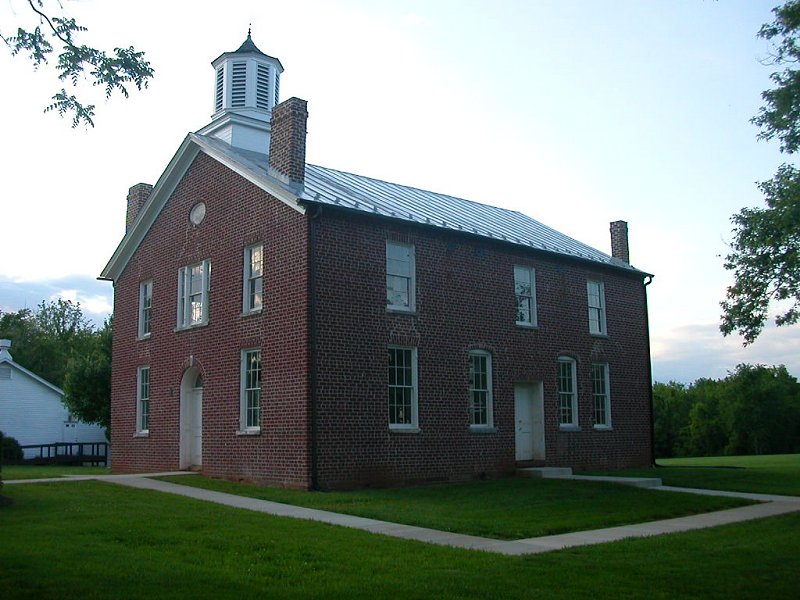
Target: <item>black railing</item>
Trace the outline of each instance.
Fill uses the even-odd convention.
[[[76,442],[74,443],[60,443],[44,444],[22,445],[23,457],[22,461],[6,461],[6,464],[23,464],[46,465],[56,464],[67,465],[81,465],[88,464],[92,466],[108,466],[108,442]],[[31,453],[25,451],[35,449],[34,456],[27,456]]]

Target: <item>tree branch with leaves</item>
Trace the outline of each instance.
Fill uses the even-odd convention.
[[[143,53],[132,47],[117,47],[110,53],[78,42],[77,37],[88,29],[78,24],[75,19],[64,16],[56,16],[51,8],[52,4],[58,4],[58,11],[63,8],[60,2],[48,3],[44,0],[27,0],[33,19],[38,23],[32,28],[18,27],[15,35],[5,35],[0,31],[0,37],[14,56],[25,55],[32,61],[34,70],[47,63],[58,47],[58,54],[55,66],[60,81],[70,83],[73,89],[83,80],[89,80],[93,86],[102,86],[107,99],[116,91],[128,98],[131,85],[138,90],[145,88],[155,72]],[[75,95],[63,88],[52,96],[52,102],[44,108],[45,112],[57,111],[60,116],[71,115],[73,128],[83,123],[94,127],[95,104],[86,104]]]
[[[738,331],[746,346],[756,340],[767,322],[769,308],[774,302],[789,303],[789,307],[775,318],[778,326],[795,324],[800,320],[800,170],[789,164],[783,164],[771,180],[758,184],[765,197],[767,208],[745,208],[731,218],[734,227],[730,253],[726,256],[724,266],[733,272],[735,283],[727,288],[726,299],[721,304],[723,312],[720,328],[724,336]],[[800,61],[800,46],[797,41],[800,30],[800,0],[791,0],[774,9],[775,21],[762,26],[757,36],[774,44],[770,63],[783,68],[770,76],[776,88],[761,93],[765,104],[751,121],[761,129],[758,140],[779,140],[781,152],[792,155],[800,148],[800,72],[796,67]]]

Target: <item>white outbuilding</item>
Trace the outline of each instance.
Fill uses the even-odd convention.
[[[106,442],[105,432],[102,427],[81,422],[72,415],[62,401],[64,391],[15,362],[10,353],[11,341],[3,338],[0,342],[0,430],[4,435],[15,438],[22,446],[31,445],[86,443]],[[25,458],[38,457],[39,451],[35,449],[26,449]]]

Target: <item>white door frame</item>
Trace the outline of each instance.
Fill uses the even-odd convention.
[[[195,386],[200,374],[196,366],[186,370],[182,378],[180,388],[180,450],[179,465],[180,469],[188,469],[202,466],[202,438],[200,442],[200,450],[196,451],[194,446],[195,430],[195,416],[200,420],[200,433],[202,437],[202,396],[203,388]],[[196,411],[200,411],[200,415],[196,415]]]
[[[544,424],[543,381],[533,381],[531,382],[521,382],[514,385],[515,417],[515,457],[517,461],[537,460],[544,461],[546,454]]]

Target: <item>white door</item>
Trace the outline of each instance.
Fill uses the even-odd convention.
[[[192,393],[191,410],[192,413],[191,418],[190,455],[190,466],[202,466],[202,412],[203,388],[195,388]]]
[[[537,460],[545,460],[544,422],[543,413],[542,382],[515,384],[515,416],[516,426],[515,430],[516,456],[516,461]]]

